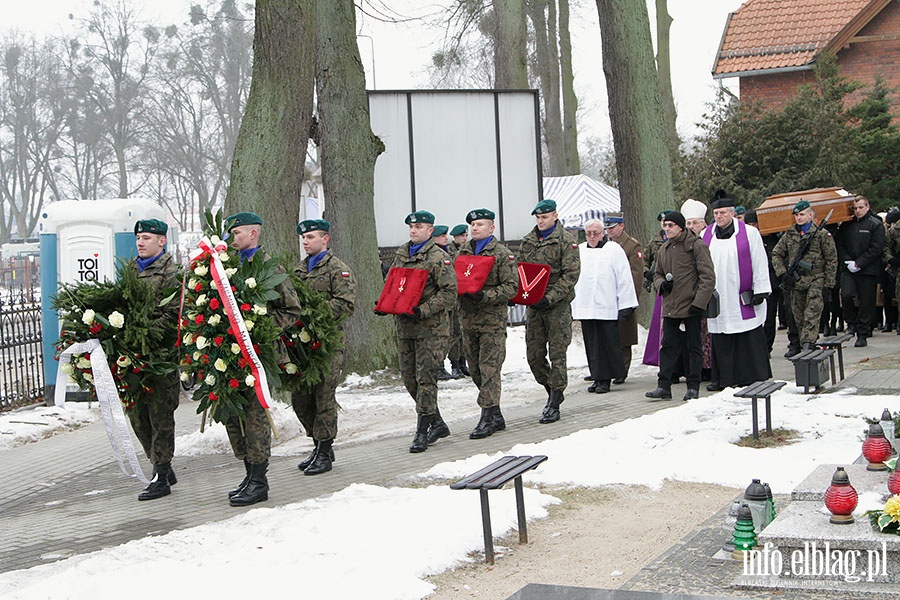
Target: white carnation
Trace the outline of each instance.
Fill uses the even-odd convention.
[[[80,369],[86,369],[91,368],[91,361],[88,359],[83,357],[79,357],[76,361],[75,365]]]
[[[245,282],[246,286],[252,289],[256,287],[257,287],[257,283],[255,279],[256,278],[250,277],[245,280]]]

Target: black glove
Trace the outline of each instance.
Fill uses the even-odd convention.
[[[510,300],[507,301],[507,306],[509,307],[513,307],[518,305],[510,299]]]
[[[666,280],[662,282],[659,288],[659,292],[663,295],[667,294],[673,290],[674,285],[674,281],[670,280]]]
[[[692,305],[691,305],[688,310],[688,315],[691,317],[698,316],[702,316],[703,312],[704,312],[702,308]]]
[[[546,297],[544,297],[531,306],[536,310],[542,311],[549,308],[550,304]]]
[[[900,257],[892,257],[889,261],[890,266],[895,269],[900,268]]]
[[[384,312],[376,309],[378,308],[374,308],[373,310],[374,314],[378,315],[379,316],[384,316],[388,314]],[[375,306],[377,307],[378,302],[376,301],[374,302]]]
[[[470,299],[475,302],[479,302],[483,299],[484,295],[484,290],[479,290],[476,292],[469,292],[464,294],[465,297]]]
[[[653,279],[654,276],[652,271],[648,270],[643,272],[643,276],[645,280],[652,283]]]
[[[753,294],[752,299],[752,305],[756,306],[760,305],[768,297],[768,293],[763,293],[759,294]]]
[[[423,317],[419,306],[414,306],[411,313],[406,314],[402,314],[401,317],[409,319],[414,321],[419,320]]]
[[[635,309],[632,307],[626,308],[618,310],[618,321],[624,322],[629,320],[633,314]]]

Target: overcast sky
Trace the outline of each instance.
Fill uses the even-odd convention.
[[[674,20],[671,31],[673,85],[678,111],[678,128],[683,135],[691,135],[705,110],[705,104],[714,98],[716,84],[710,73],[728,13],[738,9],[743,0],[669,0],[669,12]],[[427,80],[426,71],[430,58],[443,36],[440,30],[423,26],[420,20],[399,24],[380,23],[374,17],[363,17],[359,22],[361,33],[370,37],[360,37],[360,48],[369,86],[379,89],[407,89],[425,87]],[[582,136],[594,135],[606,138],[610,136],[604,78],[600,53],[599,21],[595,2],[591,0],[570,0],[572,8],[571,29],[573,47],[576,91],[580,104],[580,132]],[[0,0],[3,10],[2,29],[14,27],[39,34],[54,33],[69,27],[68,14],[86,15],[93,0]],[[164,24],[185,22],[190,4],[205,4],[204,0],[128,0],[138,7],[145,18]],[[391,6],[399,14],[413,17],[436,14],[437,2],[417,0],[368,0],[375,9],[384,4]],[[651,23],[655,26],[654,1],[648,0]],[[736,92],[736,80],[730,79],[725,82]]]

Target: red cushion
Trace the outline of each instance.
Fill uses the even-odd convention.
[[[480,291],[484,285],[492,267],[495,261],[495,257],[491,256],[481,256],[462,254],[455,259],[454,265],[458,287],[458,295],[462,295],[466,293],[474,293]]]
[[[543,298],[549,281],[550,273],[551,269],[549,265],[543,264],[518,262],[519,282],[518,294],[511,299],[513,303],[524,305],[533,305]]]
[[[390,314],[412,314],[413,307],[417,306],[422,295],[428,276],[428,270],[420,269],[392,267],[389,271],[380,297],[374,310]]]

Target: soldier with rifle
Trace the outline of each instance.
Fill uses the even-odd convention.
[[[780,279],[780,286],[789,299],[792,312],[797,324],[802,350],[814,349],[818,335],[818,327],[824,303],[824,293],[830,293],[836,282],[837,268],[837,255],[835,243],[830,233],[824,228],[831,213],[818,225],[814,222],[814,212],[807,200],[799,200],[792,211],[796,223],[779,240],[772,252],[772,265],[776,274]]]

